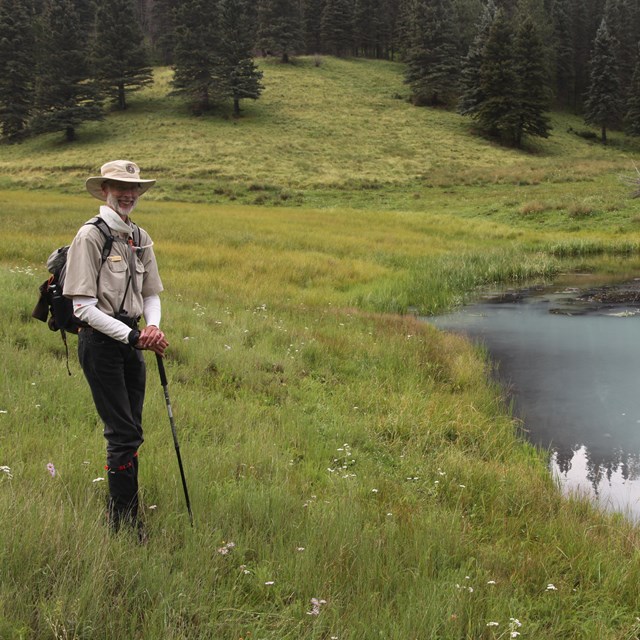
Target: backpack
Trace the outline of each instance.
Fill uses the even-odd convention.
[[[66,273],[66,264],[69,244],[55,250],[49,257],[47,261],[47,268],[51,276],[39,286],[39,299],[32,313],[32,317],[45,322],[51,331],[60,331],[67,355],[67,370],[71,376],[68,364],[68,347],[66,337],[67,332],[77,334],[80,328],[89,326],[74,315],[72,300],[63,296],[63,290]],[[101,267],[110,255],[114,239],[110,229],[105,221],[99,217],[86,223],[98,227],[105,239],[101,255]],[[132,222],[133,232],[133,240],[136,247],[140,246],[140,229]],[[137,253],[140,258],[142,250],[138,247]]]

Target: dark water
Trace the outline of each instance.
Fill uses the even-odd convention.
[[[576,303],[576,289],[534,290],[515,302],[486,302],[469,306],[458,312],[428,320],[440,328],[463,333],[483,343],[497,367],[499,377],[511,392],[517,416],[522,419],[529,438],[533,443],[551,450],[551,470],[566,492],[577,491],[590,496],[604,508],[622,511],[634,519],[640,519],[640,307],[630,303],[607,305]]]

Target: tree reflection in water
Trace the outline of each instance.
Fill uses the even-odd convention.
[[[469,306],[457,312],[427,320],[440,328],[461,333],[483,344],[495,364],[496,374],[512,398],[515,413],[523,421],[525,433],[532,443],[550,450],[552,471],[565,491],[576,491],[590,496],[605,508],[620,510],[640,520],[640,348],[640,307],[636,301],[638,296],[621,295],[617,303],[614,291],[607,289],[606,301],[598,294],[584,295],[584,289],[571,287],[557,290],[536,288]],[[631,286],[640,289],[640,282]]]

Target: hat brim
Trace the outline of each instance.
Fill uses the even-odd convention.
[[[102,201],[107,201],[102,191],[102,184],[111,179],[101,176],[87,178],[85,185],[88,192],[94,197]],[[125,179],[118,179],[117,182],[128,182],[135,183],[140,185],[140,190],[139,195],[143,194],[155,184],[157,180],[151,180],[133,179],[129,180]]]

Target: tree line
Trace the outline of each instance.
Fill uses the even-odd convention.
[[[624,128],[630,135],[640,135],[640,75],[639,62],[640,0],[133,0],[0,0],[0,123],[4,140],[19,140],[31,133],[60,130],[72,141],[81,122],[104,117],[105,105],[125,110],[129,93],[150,83],[152,65],[173,66],[172,92],[186,97],[194,113],[202,113],[227,100],[239,115],[241,100],[260,98],[263,78],[254,61],[256,56],[276,56],[285,64],[300,54],[368,57],[406,62],[405,79],[414,104],[453,109],[474,119],[481,132],[518,147],[527,136],[547,136],[551,128],[546,113],[552,106],[583,114],[586,122],[599,128],[602,141],[606,142],[608,128]]]

